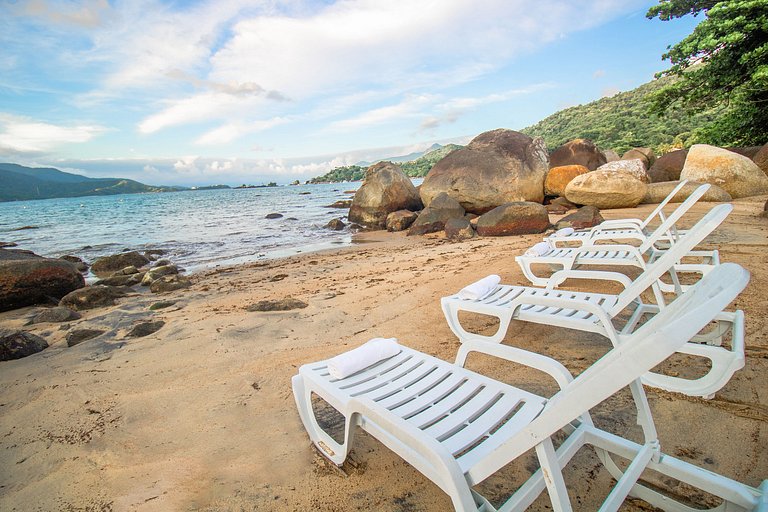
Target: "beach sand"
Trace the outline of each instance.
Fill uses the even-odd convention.
[[[373,232],[357,236],[359,242],[351,247],[194,274],[192,288],[164,295],[139,294],[121,300],[116,307],[88,311],[69,328],[102,326],[108,333],[69,349],[59,323],[23,327],[44,336],[52,347],[24,359],[0,363],[0,510],[139,510],[450,511],[450,501],[442,491],[368,434],[358,434],[351,457],[339,470],[314,451],[296,412],[290,381],[300,365],[333,356],[377,336],[396,337],[404,344],[446,360],[454,359],[459,343],[446,324],[439,299],[493,272],[508,284],[528,284],[513,258],[541,239],[541,235],[476,239],[459,243],[446,242],[441,234],[407,238],[404,233]],[[768,319],[768,219],[759,217],[766,196],[735,201],[735,211],[703,245],[720,250],[721,260],[740,263],[753,273],[750,284],[731,306],[746,312],[746,366],[710,401],[646,388],[664,452],[754,486],[768,476]],[[553,356],[577,375],[609,349],[609,342],[600,336],[546,326],[513,322],[504,342]],[[582,450],[565,472],[575,510],[596,510],[612,481],[590,450]],[[541,393],[554,393],[554,384],[541,374],[479,356],[471,358],[468,367]],[[623,392],[593,410],[594,421],[603,428],[639,440],[639,434],[628,393]],[[478,487],[494,501],[504,497],[525,479],[535,460],[530,453]],[[260,300],[290,298],[302,299],[308,307],[284,312],[250,312],[245,309]],[[709,497],[654,474],[648,479],[699,504],[712,504]],[[144,338],[125,338],[132,325],[147,318],[167,322],[158,332]],[[0,313],[0,326],[21,328],[38,307]],[[654,208],[646,204],[636,209],[604,211],[605,218],[642,217]],[[701,369],[677,359],[666,368],[686,375]],[[689,226],[713,205],[697,204],[682,222]],[[179,301],[169,308],[151,312],[148,305],[167,298]],[[493,328],[492,322],[482,317],[466,318],[475,329]],[[530,510],[549,510],[549,501],[545,492]],[[654,510],[632,499],[621,510]],[[593,282],[585,286],[596,291],[619,291],[609,285]]]

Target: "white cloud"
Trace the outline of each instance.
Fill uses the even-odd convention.
[[[79,5],[68,1],[66,6],[59,2],[53,2],[46,0],[28,0],[12,5],[12,11],[17,15],[31,16],[42,19],[48,23],[90,28],[99,26],[110,10],[108,0],[86,0],[79,2]]]
[[[66,144],[85,143],[107,130],[102,126],[85,124],[70,126],[61,126],[12,115],[0,114],[0,152],[7,152],[16,154],[31,153],[40,153],[51,150]]]
[[[370,126],[386,124],[386,123],[407,118],[414,118],[418,116],[423,106],[434,103],[436,97],[431,95],[424,94],[408,96],[400,103],[370,110],[353,117],[332,123],[329,128],[333,130],[338,130],[345,131],[362,128]]]
[[[277,117],[272,119],[255,121],[247,123],[228,123],[221,126],[204,134],[194,142],[198,145],[216,145],[225,144],[245,135],[265,130],[289,122],[290,118]]]

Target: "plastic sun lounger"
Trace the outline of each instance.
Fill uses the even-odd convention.
[[[663,209],[689,181],[683,179],[644,220],[634,218],[605,220],[598,225],[589,229],[579,230],[567,235],[559,235],[555,233],[544,239],[548,241],[555,247],[559,247],[564,243],[591,244],[597,240],[619,240],[634,239],[642,241],[646,240],[651,233],[648,229],[650,222],[658,216],[662,224],[666,219]],[[689,197],[695,198],[688,203],[691,205],[696,202],[704,195],[711,185],[702,183]],[[660,239],[665,241],[674,240],[686,231],[677,230],[673,225],[669,232],[664,234]],[[687,211],[690,207],[685,202],[677,207],[684,206]]]
[[[515,258],[527,279],[536,286],[546,286],[551,278],[536,275],[531,267],[536,264],[544,264],[552,268],[567,270],[584,266],[602,265],[646,268],[647,264],[658,258],[677,242],[666,235],[673,231],[676,223],[693,205],[706,190],[703,185],[695,191],[660,225],[649,235],[642,235],[642,242],[639,247],[625,244],[597,244],[598,239],[591,240],[580,247],[554,247],[542,255],[536,256],[521,255]],[[680,255],[680,260],[684,257],[701,258],[701,263],[678,263],[677,268],[678,272],[696,272],[704,274],[720,262],[718,251],[705,251],[692,249]],[[672,292],[676,290],[676,284],[661,283],[659,284],[664,292]],[[677,239],[682,234],[678,232]],[[668,243],[664,244],[665,239]]]
[[[633,281],[623,274],[613,272],[574,270],[556,272],[547,288],[500,285],[488,296],[478,300],[463,299],[457,294],[442,298],[441,305],[449,327],[462,343],[472,339],[501,344],[513,319],[597,333],[607,337],[615,347],[619,345],[622,336],[633,332],[646,315],[652,315],[667,308],[658,283],[661,276],[668,272],[674,273],[677,260],[714,230],[727,216],[734,207],[729,204],[721,204],[712,209],[667,252],[652,264]],[[721,312],[714,318],[717,323],[712,330],[693,338],[679,349],[680,353],[709,359],[711,365],[708,373],[694,380],[651,372],[641,377],[644,384],[670,391],[710,398],[729,381],[733,374],[744,366],[744,316],[741,310],[733,312]],[[564,280],[573,278],[617,281],[625,287],[619,295],[558,290],[553,288]],[[460,310],[499,318],[499,327],[494,334],[487,336],[465,330],[459,319]],[[629,310],[631,314],[625,325],[618,330],[612,321],[624,310]],[[650,287],[654,292],[657,304],[645,304],[640,295]],[[721,344],[730,330],[731,337],[730,350]]]
[[[303,365],[292,381],[298,412],[312,442],[326,458],[339,465],[344,461],[352,445],[356,426],[364,429],[442,489],[449,496],[456,511],[497,511],[491,503],[471,488],[530,450],[535,450],[541,467],[497,510],[508,512],[525,510],[546,488],[554,511],[572,511],[562,469],[582,446],[590,444],[604,466],[617,481],[600,510],[617,511],[628,495],[636,497],[664,510],[693,512],[691,508],[638,481],[645,469],[653,470],[703,490],[724,500],[719,511],[768,511],[768,480],[757,489],[662,453],[647,398],[638,378],[674,353],[732,301],[746,285],[750,276],[741,266],[728,263],[718,267],[634,333],[620,336],[620,342],[598,361],[575,378],[556,360],[514,347],[471,340],[461,345],[454,365],[403,346],[401,352],[340,381],[329,377],[327,361]],[[561,388],[552,398],[541,397],[463,368],[468,354],[473,350],[532,367],[550,375]],[[625,387],[631,389],[644,439],[640,444],[595,427],[588,411]],[[325,400],[345,417],[344,439],[339,444],[318,425],[311,404],[313,394]],[[552,436],[563,431],[567,436],[556,450]],[[631,462],[620,467],[613,459],[614,454]]]

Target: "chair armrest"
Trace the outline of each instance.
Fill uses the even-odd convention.
[[[557,287],[568,279],[588,279],[612,281],[620,282],[626,289],[632,284],[632,280],[624,274],[608,271],[594,271],[574,269],[568,270],[561,270],[554,273],[549,279],[546,289],[552,289]]]
[[[607,229],[605,228],[614,229],[628,228],[633,227],[642,228],[642,221],[638,219],[608,219],[610,220],[605,220],[596,226],[592,227],[590,231],[597,229]]]
[[[574,378],[571,374],[558,360],[536,353],[521,349],[516,347],[478,340],[467,340],[462,342],[457,355],[456,364],[463,367],[470,352],[479,352],[533,368],[548,374],[555,380],[561,389],[568,385]]]

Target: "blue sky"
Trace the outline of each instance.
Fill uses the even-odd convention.
[[[588,102],[642,85],[669,65],[660,58],[667,47],[689,34],[700,19],[688,17],[668,22],[644,18],[653,1],[481,0],[295,0],[105,1],[0,0],[0,160],[34,166],[50,166],[95,177],[108,176],[126,177],[153,184],[253,183],[302,181],[340,165],[409,153],[437,142],[466,142],[481,132],[497,128],[522,129],[563,108]]]

